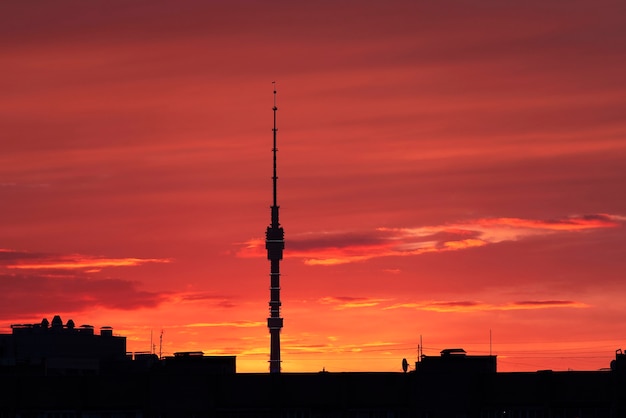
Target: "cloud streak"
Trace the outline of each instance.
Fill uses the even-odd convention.
[[[287,342],[283,345],[286,353],[300,354],[305,353],[331,354],[344,353],[352,353],[378,351],[385,351],[398,345],[398,343],[381,341],[376,341],[372,342],[364,342],[356,344],[340,344],[334,343],[312,344],[293,342]]]
[[[465,312],[488,311],[539,310],[540,309],[563,308],[587,308],[591,306],[583,302],[568,300],[529,300],[525,301],[518,301],[500,304],[494,304],[477,301],[433,301],[414,303],[405,303],[395,304],[382,309],[388,310],[404,308],[429,311],[442,312]]]
[[[363,297],[333,296],[327,296],[317,300],[318,303],[325,305],[332,305],[334,309],[339,310],[355,308],[374,308],[384,310],[409,309],[440,312],[460,312],[493,311],[532,310],[558,308],[587,308],[591,306],[581,301],[552,299],[540,300],[527,300],[498,303],[490,303],[473,300],[435,300],[415,302],[405,302],[388,304],[393,299],[387,299]]]
[[[184,327],[195,328],[202,328],[206,327],[210,328],[215,327],[223,327],[246,328],[263,327],[267,326],[267,322],[257,321],[233,321],[231,322],[223,322],[201,323],[195,323],[184,325]]]
[[[89,256],[78,254],[61,255],[23,252],[6,249],[0,249],[0,261],[7,269],[32,270],[80,270],[99,271],[104,268],[113,267],[128,267],[137,266],[148,263],[170,263],[171,259],[162,259],[122,258],[112,258]]]
[[[317,301],[322,304],[334,305],[334,309],[340,310],[345,309],[372,307],[380,305],[383,302],[387,301],[388,299],[375,298],[357,297],[349,297],[342,296],[338,297],[323,297]]]
[[[506,217],[500,218],[483,218],[457,223],[411,228],[379,228],[368,233],[339,232],[335,233],[326,232],[305,234],[291,239],[286,248],[290,257],[303,259],[304,263],[310,265],[333,265],[360,262],[375,258],[394,256],[414,256],[429,253],[465,250],[510,241],[517,241],[538,236],[545,236],[558,233],[570,233],[620,227],[626,220],[625,216],[604,214],[573,216],[557,219],[542,220]],[[263,240],[254,239],[247,242],[238,254],[243,257],[264,256]]]

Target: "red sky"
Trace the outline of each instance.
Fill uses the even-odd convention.
[[[626,4],[622,1],[418,1],[224,2],[133,0],[122,2],[120,1],[1,2],[0,10],[0,324],[6,333],[12,323],[34,323],[58,314],[77,323],[113,327],[115,333],[127,336],[130,351],[149,351],[163,329],[163,355],[192,350],[237,356],[238,371],[266,371],[269,354],[268,312],[269,268],[262,239],[270,220],[271,176],[272,80],[278,87],[279,203],[287,244],[282,265],[283,371],[400,371],[402,357],[415,362],[421,334],[424,354],[436,355],[446,347],[463,347],[471,354],[489,354],[489,333],[500,371],[551,369],[596,369],[608,366],[616,349],[626,345],[626,116]]]

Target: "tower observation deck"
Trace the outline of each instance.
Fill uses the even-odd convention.
[[[280,373],[281,369],[280,342],[280,333],[283,326],[283,318],[280,317],[280,309],[281,305],[280,296],[280,261],[283,257],[284,241],[284,232],[279,222],[279,207],[277,203],[277,130],[276,118],[277,116],[276,95],[276,87],[274,81],[273,98],[274,96],[273,117],[273,146],[272,150],[273,154],[273,203],[271,207],[271,224],[267,227],[266,234],[266,246],[268,257],[270,261],[270,298],[269,307],[270,315],[267,321],[270,334],[270,352],[269,369],[270,373]]]

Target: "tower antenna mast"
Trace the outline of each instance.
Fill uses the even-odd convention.
[[[276,82],[273,82],[273,98],[274,104],[272,109],[273,111],[273,150],[272,148],[273,154],[273,205],[276,209],[275,215],[275,219],[274,218],[274,212],[272,212],[272,224],[274,224],[274,220],[278,223],[278,216],[277,193],[277,109],[277,99]]]
[[[277,203],[277,126],[276,84],[277,83],[273,82],[273,98],[274,102],[273,111],[273,146],[272,150],[273,154],[273,204],[271,207],[271,224],[267,227],[266,234],[266,247],[270,264],[270,300],[269,305],[270,315],[267,321],[270,334],[270,352],[269,369],[270,373],[280,373],[281,369],[280,342],[280,333],[283,326],[283,318],[280,317],[280,309],[281,305],[280,296],[280,261],[283,257],[284,241],[284,232],[279,222],[279,207]]]

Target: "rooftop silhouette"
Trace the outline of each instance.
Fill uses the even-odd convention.
[[[326,371],[318,373],[235,373],[235,356],[206,356],[198,351],[182,352],[162,359],[151,353],[132,354],[124,352],[125,337],[113,335],[111,327],[101,327],[99,335],[93,332],[94,328],[87,325],[76,327],[70,319],[64,324],[58,315],[50,323],[45,319],[38,323],[13,325],[11,334],[0,334],[0,384],[5,389],[0,392],[0,415],[4,417],[42,416],[93,417],[127,416],[140,417],[164,416],[193,417],[408,417],[586,417],[612,418],[626,416],[626,354],[618,349],[609,369],[599,371],[577,372],[555,372],[549,371],[500,373],[496,371],[496,356],[473,356],[458,348],[443,350],[439,356],[420,356],[413,371],[392,373],[334,373]]]

